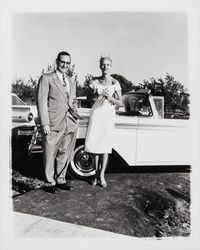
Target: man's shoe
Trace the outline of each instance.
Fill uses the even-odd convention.
[[[57,184],[56,187],[63,190],[72,191],[73,189],[74,188],[70,185],[66,183],[62,183],[64,184]]]
[[[54,193],[58,193],[58,190],[56,186],[54,185],[50,186],[46,186],[42,188],[44,191],[54,194]]]

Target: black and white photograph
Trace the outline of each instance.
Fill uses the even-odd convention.
[[[167,249],[198,249],[199,192],[198,176],[199,116],[197,110],[198,104],[197,67],[198,43],[198,1],[184,1],[181,7],[181,1],[163,1],[164,5],[152,0],[152,5],[144,1],[138,5],[138,1],[125,1],[119,5],[113,1],[92,3],[88,1],[81,5],[79,0],[68,5],[68,1],[45,1],[37,5],[32,2],[19,5],[10,0],[7,4],[3,1],[2,24],[2,43],[1,48],[3,61],[1,69],[3,82],[1,104],[6,123],[2,128],[2,154],[6,160],[2,162],[2,204],[1,215],[2,249],[89,249]]]

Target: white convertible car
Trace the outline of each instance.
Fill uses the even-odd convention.
[[[131,166],[182,165],[190,165],[189,145],[189,120],[181,119],[164,119],[164,101],[163,97],[154,97],[146,90],[144,90],[127,92],[123,97],[124,106],[119,108],[116,112],[116,117],[115,130],[113,138],[113,149]],[[84,142],[86,134],[90,112],[90,109],[84,108],[79,108],[79,113],[84,119],[79,121],[78,134],[76,147],[73,153],[73,158],[69,167],[69,171],[75,176],[79,178],[87,178],[95,174],[94,165],[94,156],[85,152],[84,149]],[[38,152],[38,138],[40,138],[39,133],[32,137],[32,142],[30,145],[30,154],[41,152],[41,147]]]
[[[32,135],[34,134],[34,130],[35,124],[34,117],[38,115],[37,114],[36,107],[33,105],[28,105],[21,100],[16,94],[12,93],[11,96],[11,101],[12,107],[11,105],[12,117],[12,130],[15,131],[15,135],[19,137],[22,136],[27,136]]]

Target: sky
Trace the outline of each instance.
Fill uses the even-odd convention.
[[[174,76],[176,80],[188,87],[188,80],[187,63],[188,59],[187,36],[187,15],[183,12],[66,12],[64,13],[22,13],[14,14],[12,20],[12,80],[22,76],[26,79],[30,77],[37,78],[41,73],[41,69],[46,69],[48,64],[54,63],[58,52],[64,50],[70,52],[72,59],[72,64],[75,64],[75,71],[78,75],[79,83],[83,83],[85,79],[86,74],[100,75],[99,62],[100,55],[107,55],[111,57],[113,61],[112,73],[121,74],[136,85],[145,79],[165,77],[167,72]]]

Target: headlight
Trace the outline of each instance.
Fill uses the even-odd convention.
[[[33,114],[31,112],[29,113],[27,118],[29,122],[33,120]]]

